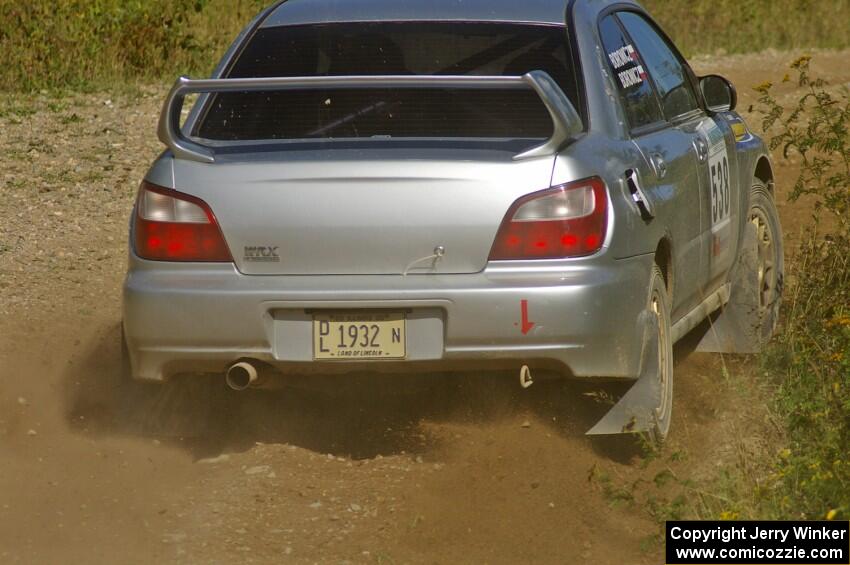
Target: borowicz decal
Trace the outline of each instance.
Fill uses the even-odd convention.
[[[640,63],[638,54],[633,45],[629,44],[607,55],[615,71],[618,71],[618,78],[621,84],[624,89],[643,83],[647,78],[647,73]],[[636,66],[620,71],[625,67],[631,64]]]

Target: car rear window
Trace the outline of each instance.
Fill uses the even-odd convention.
[[[565,52],[566,32],[563,26],[494,23],[380,22],[277,27],[258,30],[227,73],[228,78],[363,75],[521,75],[532,70],[546,70],[560,85],[575,104],[576,90]],[[227,93],[212,95],[193,134],[215,140],[308,139],[393,137],[420,138],[545,138],[552,134],[551,118],[537,95],[532,90],[418,89],[319,89],[308,91],[283,91]]]

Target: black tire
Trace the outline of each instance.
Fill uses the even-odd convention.
[[[671,318],[670,299],[662,271],[659,266],[655,265],[652,271],[649,287],[648,307],[650,312],[654,312],[657,317],[658,325],[658,377],[661,381],[659,399],[653,415],[654,423],[649,432],[650,440],[657,446],[661,446],[668,437],[672,416],[673,394],[673,347],[671,331]]]
[[[758,248],[758,257],[757,264],[759,284],[758,339],[763,344],[767,343],[775,332],[778,322],[784,284],[784,253],[781,227],[778,212],[772,195],[762,181],[755,179],[751,191],[748,221],[756,225]]]

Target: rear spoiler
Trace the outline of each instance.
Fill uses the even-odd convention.
[[[337,88],[417,88],[440,89],[448,88],[469,89],[517,89],[530,88],[536,92],[550,113],[553,123],[553,134],[545,143],[515,156],[516,160],[555,155],[564,144],[583,130],[581,118],[562,90],[547,72],[541,71],[532,71],[522,76],[418,75],[364,76],[331,76],[192,80],[186,77],[179,77],[168,95],[161,115],[158,130],[159,139],[171,150],[175,157],[206,163],[215,163],[215,152],[213,147],[202,143],[185,135],[180,124],[185,98],[188,94],[290,90],[303,90]]]

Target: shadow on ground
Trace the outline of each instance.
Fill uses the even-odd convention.
[[[523,391],[514,373],[436,374],[414,392],[399,392],[396,386],[405,375],[344,375],[340,379],[363,379],[364,387],[346,386],[333,394],[296,389],[254,390],[238,393],[227,390],[221,376],[186,377],[166,386],[126,383],[121,380],[120,326],[103,331],[81,356],[70,363],[64,377],[67,418],[72,428],[94,434],[152,437],[184,446],[197,458],[214,457],[220,453],[247,450],[257,442],[272,444],[291,444],[320,453],[362,459],[403,453],[424,455],[440,446],[441,439],[430,424],[486,424],[534,419],[562,437],[589,443],[599,455],[625,464],[641,453],[641,441],[635,436],[618,436],[589,439],[583,434],[599,420],[628,385],[544,380]]]

